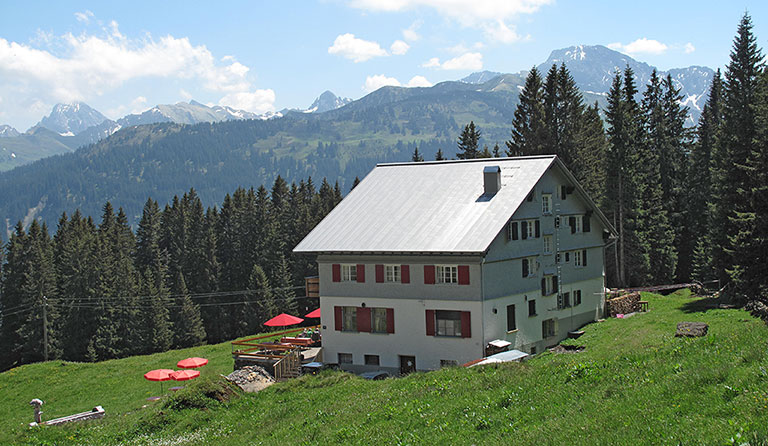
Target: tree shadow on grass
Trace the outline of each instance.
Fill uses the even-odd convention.
[[[689,301],[683,304],[680,308],[684,313],[703,313],[708,311],[708,310],[720,308],[720,305],[726,303],[720,299],[712,297],[706,298],[701,298]]]

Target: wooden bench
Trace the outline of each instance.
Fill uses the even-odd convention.
[[[641,312],[645,312],[649,311],[649,302],[647,301],[641,301],[643,300],[637,302],[640,306],[640,310]]]

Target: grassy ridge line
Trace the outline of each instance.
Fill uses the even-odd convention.
[[[707,309],[701,299],[689,299],[686,291],[666,297],[645,294],[652,312],[625,319],[613,319],[587,326],[583,337],[573,342],[587,347],[580,354],[541,354],[524,364],[503,364],[470,369],[452,368],[430,373],[418,373],[402,379],[368,382],[344,373],[327,373],[319,377],[304,377],[204,410],[191,409],[177,410],[156,406],[124,415],[105,406],[110,414],[103,422],[33,430],[14,429],[7,440],[23,444],[220,444],[235,445],[266,444],[612,444],[726,444],[735,443],[765,444],[768,437],[768,328],[742,310]],[[674,338],[675,324],[681,321],[703,321],[710,325],[708,337],[692,339]],[[126,395],[121,407],[137,407],[136,395]],[[0,375],[0,397],[9,402],[4,377]],[[222,357],[229,354],[227,345],[208,347],[222,349]],[[145,387],[147,383],[131,383],[125,385]]]

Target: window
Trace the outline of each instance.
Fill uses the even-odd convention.
[[[558,296],[558,309],[562,309],[567,308],[571,306],[570,301],[570,292],[566,292],[561,294]]]
[[[387,333],[387,308],[371,308],[371,313],[372,323],[371,327],[373,333]]]
[[[538,222],[538,220],[534,220],[532,219],[530,220],[526,220],[525,222],[526,224],[522,226],[526,229],[526,233],[525,233],[523,238],[536,238],[538,235],[535,230]]]
[[[550,214],[552,209],[551,205],[552,195],[550,194],[542,194],[542,213],[545,214]]]
[[[353,355],[350,353],[338,353],[338,363],[341,364],[352,364],[353,362]]]
[[[435,310],[436,324],[436,334],[439,336],[450,336],[461,337],[461,311],[455,311]]]
[[[515,310],[515,306],[514,304],[512,305],[508,305],[507,308],[507,331],[510,332],[516,330]]]
[[[440,366],[441,368],[448,367],[458,366],[458,361],[454,360],[440,360]]]
[[[537,314],[536,311],[536,303],[535,299],[532,299],[528,301],[528,305],[529,317],[538,315]]]
[[[357,265],[351,264],[342,264],[341,267],[341,281],[350,281],[354,282],[357,281]]]
[[[532,277],[536,276],[538,268],[538,263],[536,257],[522,258],[522,278]]]
[[[555,319],[549,319],[542,321],[542,337],[545,338],[556,336],[557,328],[557,324]]]
[[[535,346],[531,346],[530,350],[530,354],[533,355],[535,355],[537,351]]]
[[[365,365],[372,365],[376,366],[380,365],[380,360],[379,355],[370,355],[366,354],[365,356],[364,354],[364,361]]]
[[[552,236],[546,234],[543,238],[543,253],[546,254],[551,254],[553,250],[553,241]]]
[[[574,251],[574,266],[577,267],[582,267],[584,266],[582,262],[582,252],[580,251]]]
[[[344,306],[342,309],[342,331],[357,331],[357,307]]]
[[[507,225],[507,233],[506,237],[508,241],[511,240],[518,240],[519,236],[518,229],[518,222],[514,221],[510,221]]]
[[[385,265],[385,282],[396,283],[401,282],[401,265]]]
[[[436,267],[437,277],[437,282],[444,284],[458,284],[458,267],[455,265],[451,266],[441,265]]]
[[[568,216],[568,224],[570,228],[570,233],[581,233],[582,231],[583,216],[580,215],[576,216]]]
[[[570,261],[570,252],[565,252],[565,263],[569,263]]]
[[[581,290],[577,290],[575,291],[574,292],[574,306],[580,305],[582,301],[582,297]]]
[[[553,275],[545,275],[541,280],[541,292],[543,296],[547,296],[557,292],[558,290],[557,276]]]

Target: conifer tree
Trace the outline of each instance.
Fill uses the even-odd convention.
[[[485,145],[482,151],[478,153],[477,158],[492,158],[493,156],[489,149],[487,145]]]
[[[437,153],[436,154],[435,161],[440,161],[445,160],[443,153],[441,149],[438,149]]]
[[[412,157],[412,161],[415,162],[423,162],[424,160],[423,156],[422,156],[418,150],[418,147],[415,147],[414,150]]]
[[[360,182],[360,180],[358,176],[356,176],[350,189],[350,191],[354,189]],[[423,158],[420,160],[423,161]]]
[[[458,159],[477,159],[480,153],[478,149],[479,147],[479,140],[481,136],[481,132],[479,128],[476,127],[473,121],[470,121],[470,123],[466,125],[458,139],[457,145],[458,151],[456,155]]]
[[[519,96],[519,104],[515,112],[512,124],[511,139],[506,142],[508,156],[514,156],[537,155],[547,153],[548,133],[546,126],[546,115],[543,103],[543,86],[541,77],[537,69],[533,66],[526,79],[525,85]]]
[[[1,293],[3,317],[0,326],[0,370],[4,370],[21,364],[21,346],[24,341],[18,331],[30,310],[29,303],[25,301],[22,289],[26,280],[25,273],[25,267],[26,259],[25,250],[27,235],[20,220],[15,226],[15,230],[10,237],[7,245],[2,280],[0,284],[3,288]]]
[[[249,322],[249,332],[254,333],[262,330],[264,322],[280,313],[267,276],[259,265],[254,265],[249,282],[249,288],[252,292],[248,297],[251,307],[251,311],[253,316]]]
[[[492,157],[495,158],[499,158],[503,155],[501,155],[501,151],[499,146],[497,142],[494,146],[492,153]]]
[[[587,193],[601,209],[604,203],[606,172],[606,159],[607,141],[602,118],[600,117],[598,105],[596,101],[593,106],[587,107],[580,118],[580,124],[575,142],[575,150],[571,166],[572,172]]]
[[[174,289],[178,290],[174,300],[175,302],[175,308],[170,314],[170,318],[173,329],[173,345],[178,348],[182,348],[191,347],[203,344],[205,337],[205,332],[202,320],[199,306],[193,302],[187,290],[183,274],[177,272]]]
[[[748,204],[744,202],[739,191],[748,191],[751,187],[750,171],[746,168],[756,135],[755,110],[758,76],[763,68],[763,57],[753,34],[751,17],[746,13],[740,22],[723,83],[723,124],[716,143],[716,162],[713,172],[713,190],[714,194],[713,219],[710,237],[713,244],[713,263],[722,284],[729,279],[729,271],[734,271],[735,257],[733,242],[738,235],[739,227],[733,224],[733,220],[739,218],[740,213],[749,212]]]
[[[283,257],[278,264],[278,268],[273,276],[272,282],[274,299],[280,312],[285,312],[289,313],[295,311],[297,307],[297,303],[295,299],[295,292],[292,284],[290,281],[291,275],[287,263]]]
[[[141,338],[145,353],[163,352],[169,349],[173,343],[173,328],[169,311],[171,304],[169,290],[166,284],[166,272],[160,263],[151,268],[146,269],[142,275],[141,282],[141,295],[147,299],[143,301],[141,316],[143,330]]]

